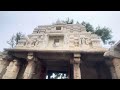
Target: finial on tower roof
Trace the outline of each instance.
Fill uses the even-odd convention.
[[[53,24],[58,25],[65,24],[67,24],[62,21],[60,21],[59,17],[58,19],[55,24],[54,22]]]

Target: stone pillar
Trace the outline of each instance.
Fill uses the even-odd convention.
[[[6,71],[6,69],[10,62],[7,60],[0,59],[0,80],[2,78]]]
[[[0,78],[1,80],[6,71],[6,69],[10,62],[10,60],[14,60],[13,59],[10,55],[9,56],[7,52],[2,52],[4,53],[0,53]]]
[[[81,75],[80,66],[80,54],[78,53],[79,54],[74,54],[73,65],[74,72],[73,70],[74,76],[73,74],[75,80],[76,79],[81,79]]]
[[[3,76],[2,79],[16,79],[20,68],[20,62],[18,60],[14,59],[14,60],[10,62],[9,67],[8,65],[7,70]]]
[[[115,71],[117,75],[117,79],[120,79],[120,59],[116,58],[113,59],[113,63],[115,70]]]
[[[112,60],[107,60],[105,61],[110,70],[110,71],[112,78],[113,79],[117,79],[117,77],[115,69],[113,65],[113,64]]]
[[[36,63],[34,62],[37,60],[33,54],[34,53],[28,53],[27,59],[28,63],[28,65],[26,67],[25,71],[23,75],[23,79],[32,79],[33,75],[34,75]]]

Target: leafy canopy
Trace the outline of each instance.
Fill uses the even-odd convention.
[[[19,40],[21,40],[19,39],[25,35],[20,32],[17,32],[16,34],[11,37],[9,41],[6,42],[11,46],[11,48],[15,47],[15,45],[17,45]]]

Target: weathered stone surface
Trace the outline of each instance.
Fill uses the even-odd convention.
[[[32,79],[32,77],[34,73],[36,64],[35,65],[35,61],[28,61],[28,63],[23,76],[23,79]]]
[[[107,60],[105,61],[110,70],[110,71],[112,78],[113,79],[117,79],[117,76],[114,65],[113,66],[113,61],[111,60]]]
[[[74,79],[81,79],[80,66],[79,64],[74,64]]]
[[[19,72],[16,79],[23,79],[23,75],[25,71],[27,64],[25,63],[21,63]]]
[[[98,79],[98,74],[95,67],[93,65],[92,66],[90,62],[88,65],[88,62],[84,62],[84,60],[82,64],[80,64],[81,78],[82,79]]]
[[[31,51],[30,53],[28,53],[27,59],[28,63],[26,67],[25,71],[23,75],[23,79],[32,79],[32,78],[34,74],[36,65],[35,61],[37,61],[37,57],[36,59],[34,55]]]
[[[10,55],[9,55],[7,51],[4,51],[1,56],[3,60],[13,60],[13,57]]]
[[[81,75],[80,66],[80,54],[74,54],[74,61],[73,59],[74,63],[73,66],[74,72],[73,70],[74,74],[74,79],[81,79]]]
[[[113,57],[118,58],[120,59],[120,51],[116,49],[114,48],[116,47],[111,47],[109,50],[104,53],[104,56],[108,57],[112,57],[115,58]]]
[[[17,76],[20,68],[20,62],[18,60],[14,59],[14,60],[10,62],[9,66],[7,67],[7,71],[6,72],[3,76],[2,79],[16,79]]]
[[[80,53],[76,53],[75,55],[74,53],[74,57],[81,57]]]
[[[9,61],[7,60],[0,60],[0,80],[4,74],[5,74],[7,66],[9,65]]]
[[[120,79],[120,59],[116,58],[114,58],[113,61],[113,65],[114,65],[117,76],[118,79]]]
[[[104,54],[104,56],[109,57],[115,58],[119,58],[120,60],[120,41],[119,41],[113,45],[108,49],[110,50],[107,50]]]
[[[34,58],[34,56],[32,52],[31,52],[27,54],[29,55],[27,57],[28,61],[35,59]]]
[[[112,65],[110,68],[109,66],[111,74],[112,75],[112,79],[117,79],[117,77],[115,69]]]
[[[74,57],[74,64],[76,64],[80,63],[80,57],[76,57],[75,59]]]
[[[109,49],[109,50],[104,53],[104,56],[109,57],[114,59],[112,60],[115,70],[116,71],[113,71],[113,67],[111,67],[113,72],[115,72],[117,76],[116,76],[119,80],[120,78],[120,41],[119,41],[110,48]]]

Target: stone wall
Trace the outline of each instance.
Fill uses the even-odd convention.
[[[98,77],[95,67],[85,62],[82,62],[80,66],[81,72],[81,78],[84,79],[98,79]]]

